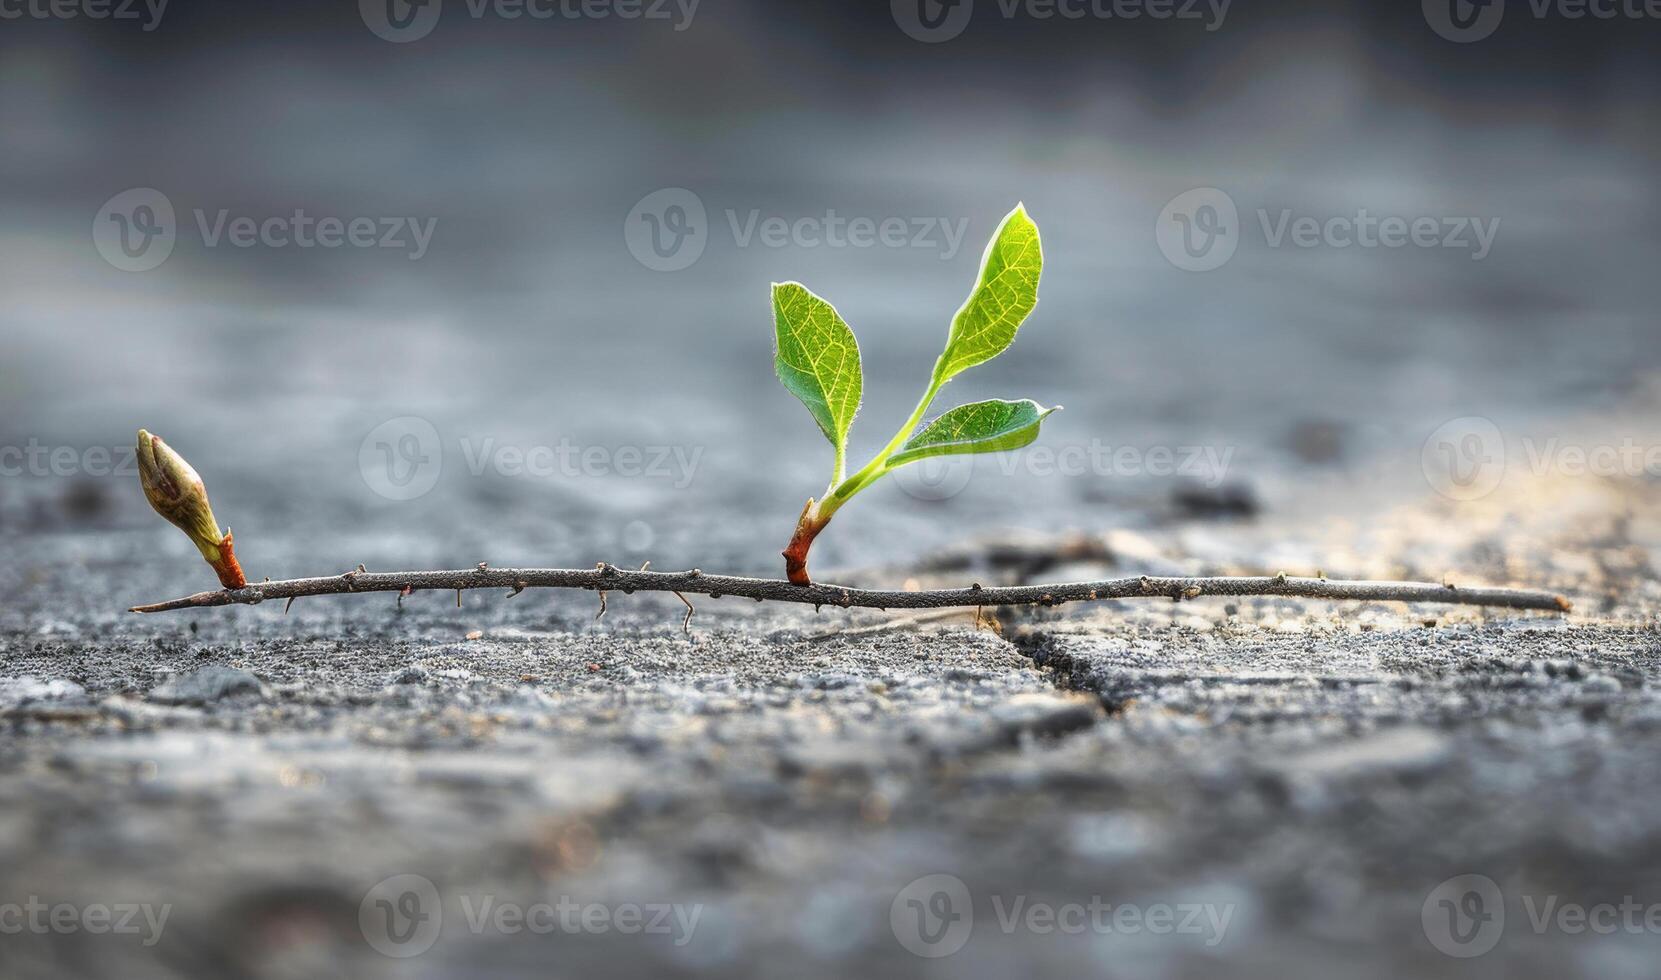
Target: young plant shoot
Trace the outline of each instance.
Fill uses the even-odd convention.
[[[854,333],[832,305],[797,282],[773,284],[777,374],[783,386],[803,402],[834,449],[833,473],[823,496],[806,502],[784,556],[789,582],[804,586],[812,584],[806,567],[811,544],[836,513],[857,494],[900,466],[935,456],[1002,452],[1027,446],[1037,438],[1042,420],[1053,412],[1028,399],[979,401],[954,408],[917,429],[943,385],[965,370],[990,360],[1006,350],[1035,306],[1043,261],[1039,231],[1021,204],[1002,220],[988,245],[975,286],[951,322],[945,349],[937,360],[927,386],[913,413],[889,442],[861,469],[849,476],[846,471],[848,433],[861,405],[863,383],[859,349]]]
[[[854,474],[847,474],[847,435],[861,404],[863,382],[858,344],[852,331],[831,305],[796,282],[773,285],[777,376],[806,406],[835,450],[832,477],[822,497],[808,500],[785,554],[788,581],[705,574],[700,568],[679,572],[624,569],[602,562],[591,568],[494,568],[485,562],[460,570],[371,572],[361,565],[343,574],[248,584],[233,554],[231,534],[221,533],[202,482],[193,467],[157,437],[140,429],[138,459],[143,492],[158,513],[186,533],[220,578],[223,589],[131,608],[142,614],[285,599],[285,611],[298,597],[395,592],[400,600],[419,591],[455,591],[458,608],[466,589],[508,589],[511,597],[531,588],[582,589],[598,592],[603,615],[608,592],[669,592],[687,605],[683,628],[689,630],[693,609],[688,594],[889,610],[1010,605],[1054,605],[1061,602],[1161,598],[1182,601],[1209,596],[1297,596],[1333,600],[1455,603],[1568,612],[1572,603],[1552,593],[1524,589],[1455,587],[1452,583],[1340,581],[1279,575],[1252,577],[1128,577],[1088,582],[917,590],[873,590],[812,583],[806,570],[810,546],[838,510],[861,491],[900,466],[930,457],[1008,451],[1031,444],[1051,411],[1030,400],[988,400],[959,406],[918,427],[941,389],[955,376],[1004,352],[1036,304],[1043,257],[1038,230],[1020,205],[1001,222],[986,250],[975,287],[951,321],[946,346],[913,413],[880,452]]]

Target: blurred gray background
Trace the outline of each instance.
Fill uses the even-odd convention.
[[[768,283],[797,278],[838,304],[861,338],[868,383],[853,454],[880,447],[913,402],[998,217],[1023,199],[1043,229],[1048,257],[1039,310],[1011,352],[949,387],[939,408],[976,397],[1028,396],[1067,408],[1045,428],[1051,446],[1203,446],[1232,453],[1227,475],[1270,497],[1304,465],[1394,459],[1349,476],[1357,492],[1385,483],[1426,493],[1418,453],[1438,424],[1468,415],[1492,418],[1508,433],[1620,401],[1654,367],[1657,348],[1656,22],[1538,17],[1518,3],[1489,38],[1463,44],[1440,37],[1415,5],[1249,2],[1191,19],[1039,18],[982,0],[960,35],[936,44],[914,40],[888,5],[709,1],[655,18],[513,18],[457,0],[404,12],[438,18],[418,40],[392,44],[369,29],[376,4],[205,5],[174,0],[157,20],[13,19],[0,24],[0,446],[127,447],[139,425],[163,434],[207,475],[221,513],[262,575],[300,574],[260,544],[281,535],[324,564],[478,556],[409,554],[410,544],[466,498],[485,502],[500,525],[478,529],[497,563],[577,564],[615,557],[769,570],[801,504],[828,476],[829,449],[772,375]],[[897,528],[926,546],[988,521],[1042,527],[1134,521],[1136,473],[1008,474],[982,461],[961,495],[881,486],[822,541],[822,561],[849,565],[896,558]],[[102,479],[79,464],[0,480],[0,527],[148,522],[131,476]],[[1258,218],[1352,216],[1498,221],[1491,249],[1270,247]],[[426,249],[208,244],[197,218],[289,218],[299,209],[312,218],[415,219],[432,230]],[[1154,231],[1166,201],[1202,186],[1221,189],[1239,206],[1239,249],[1222,268],[1180,270],[1161,253]],[[481,448],[562,446],[676,448],[697,461],[689,480],[599,471],[524,474],[474,462]],[[93,246],[106,201],[134,187],[159,190],[177,211],[174,251],[151,271],[121,271]],[[412,416],[432,424],[444,469],[429,494],[389,501],[362,478],[359,451],[379,425]],[[706,209],[703,252],[689,267],[665,273],[636,260],[624,235],[637,203],[663,188],[686,188]],[[941,238],[864,248],[740,237],[750,220],[820,218],[945,222],[964,231],[954,254]],[[737,502],[717,523],[674,519]]]
[[[147,901],[176,907],[163,943],[42,928],[0,938],[4,977],[729,976],[1652,976],[1654,927],[1609,937],[1527,926],[1521,901],[1653,902],[1661,871],[1661,672],[1654,611],[1661,606],[1661,203],[1661,20],[1567,16],[1562,5],[1240,1],[1184,17],[1041,17],[1042,4],[714,0],[525,17],[481,0],[166,4],[158,20],[87,18],[0,0],[0,705],[0,926],[9,903]],[[200,469],[251,580],[373,569],[640,564],[772,575],[804,499],[823,490],[832,451],[773,375],[769,283],[795,278],[838,304],[863,346],[866,402],[852,439],[857,466],[912,408],[997,220],[1021,200],[1042,228],[1047,260],[1038,309],[1009,353],[954,380],[936,407],[1000,395],[1065,405],[1026,452],[898,473],[843,510],[813,550],[821,579],[893,586],[1271,572],[1438,579],[1559,589],[1578,603],[1572,618],[1435,606],[1258,599],[1104,603],[918,621],[881,613],[703,599],[688,633],[673,595],[615,595],[602,622],[589,593],[348,596],[147,618],[124,609],[213,585],[187,540],[150,513],[125,454],[140,426],[162,435]],[[467,928],[456,897],[694,903],[708,913],[695,941]],[[1239,912],[1227,941],[996,928],[991,897],[1048,903],[1200,901]],[[980,924],[959,956],[922,959],[893,910],[938,872],[964,881]],[[411,873],[443,889],[444,940],[423,957],[387,951],[366,908]],[[1486,874],[1513,916],[1502,943],[1482,957],[1428,913]],[[1397,248],[1342,243],[1383,220],[1434,232]],[[832,222],[905,229],[883,243],[832,244]],[[1589,474],[1556,448],[1637,450]],[[310,247],[320,223],[363,220],[358,242]],[[667,19],[559,15],[661,8]]]

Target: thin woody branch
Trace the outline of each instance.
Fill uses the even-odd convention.
[[[201,593],[154,604],[131,607],[133,612],[150,613],[349,593],[392,592],[402,597],[416,591],[433,590],[508,589],[513,596],[529,588],[580,589],[601,592],[667,592],[738,598],[852,608],[908,609],[1025,605],[1049,606],[1070,602],[1155,598],[1183,601],[1208,596],[1269,596],[1345,601],[1385,601],[1451,604],[1567,612],[1573,607],[1565,597],[1544,591],[1503,588],[1467,588],[1444,583],[1332,580],[1281,575],[1257,577],[1126,577],[1089,582],[989,588],[975,584],[965,588],[917,591],[872,590],[825,584],[797,585],[788,581],[706,574],[697,569],[678,572],[621,569],[603,562],[594,569],[496,569],[483,564],[468,570],[409,572],[369,572],[357,570],[336,576],[265,582],[241,588]]]

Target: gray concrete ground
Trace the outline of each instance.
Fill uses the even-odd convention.
[[[615,596],[599,623],[589,594],[501,596],[342,597],[136,621],[119,607],[203,584],[171,529],[136,521],[129,530],[12,532],[0,616],[0,898],[14,907],[0,949],[4,976],[259,977],[694,975],[701,976],[1651,976],[1660,933],[1661,636],[1654,623],[1660,489],[1649,481],[1543,478],[1465,505],[1427,496],[1356,523],[1272,510],[1244,523],[1173,513],[1129,532],[984,537],[892,567],[838,570],[847,582],[1060,579],[1168,569],[1229,573],[1300,555],[1333,575],[1442,574],[1562,588],[1580,604],[1567,619],[1456,608],[1213,599],[1001,612],[995,624],[704,600],[687,638],[672,596]]]
[[[1661,265],[1653,93],[1640,28],[1511,15],[1493,43],[1445,45],[1410,4],[1307,4],[1294,16],[1243,3],[1224,32],[1139,22],[1024,23],[945,46],[912,45],[879,4],[712,3],[689,33],[444,15],[447,26],[416,45],[385,45],[342,3],[314,27],[296,4],[181,4],[154,36],[97,21],[6,23],[1,38],[0,258],[0,977],[1014,976],[1651,976],[1661,932],[1656,774],[1661,465],[1586,466],[1587,450],[1661,447]],[[997,219],[1021,199],[1043,228],[1046,264],[1039,308],[1010,352],[955,379],[936,409],[994,396],[1064,405],[1029,452],[931,472],[915,466],[863,494],[815,545],[815,573],[855,584],[1038,582],[1140,572],[1304,573],[1554,587],[1578,601],[1572,617],[1278,601],[1127,603],[935,621],[703,599],[689,640],[673,596],[616,596],[598,624],[592,595],[353,597],[141,619],[122,610],[212,583],[187,541],[149,512],[118,455],[143,425],[199,467],[250,575],[278,578],[372,569],[614,563],[770,575],[804,499],[825,485],[831,451],[773,373],[767,283],[797,278],[834,302],[858,334],[866,380],[852,447],[862,462],[911,410]],[[196,222],[231,216],[416,216],[438,220],[430,252],[210,246]],[[1282,212],[1302,218],[1473,216],[1504,223],[1486,258],[1459,248],[1274,247],[1260,229]],[[965,228],[961,249],[744,245],[735,222],[940,217]],[[1225,190],[1241,212],[1241,246],[1225,266],[1197,275],[1162,255],[1154,230],[1167,201],[1204,186]],[[159,189],[178,210],[177,248],[162,266],[137,275],[106,262],[88,234],[112,193]],[[627,223],[645,194],[695,191],[711,225],[696,265],[667,274],[630,254]],[[1584,30],[1621,42],[1573,56]]]

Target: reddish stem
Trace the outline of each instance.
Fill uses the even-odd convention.
[[[210,562],[210,566],[214,568],[222,585],[228,589],[238,589],[245,588],[247,584],[245,576],[234,554],[233,539],[231,534],[226,534],[219,545],[220,557],[219,562]]]
[[[782,554],[785,559],[787,578],[793,584],[800,586],[811,586],[812,582],[807,569],[808,554],[814,540],[829,522],[829,517],[821,518],[816,501],[810,498],[804,507],[791,540]]]

